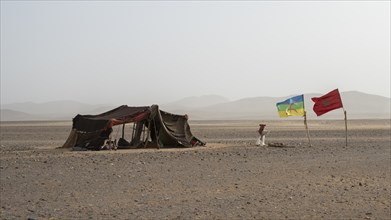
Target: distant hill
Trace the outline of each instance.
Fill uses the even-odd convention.
[[[93,105],[85,104],[73,101],[65,100],[63,101],[57,101],[41,103],[36,103],[30,102],[9,104],[1,106],[1,110],[2,114],[1,121],[8,121],[33,120],[64,120],[73,118],[76,114],[96,114],[105,112],[117,106],[105,105]]]
[[[165,104],[160,104],[160,108],[165,110],[166,111],[174,111],[172,112],[181,111],[185,111],[190,110],[195,108],[199,108],[208,106],[213,105],[229,102],[230,101],[226,98],[221,96],[215,95],[204,95],[206,96],[202,96],[196,97],[197,96],[188,97],[181,99],[177,101]]]
[[[277,114],[276,103],[283,101],[298,94],[291,94],[293,95],[282,97],[253,97],[232,101],[220,96],[215,95],[183,98],[175,102],[167,103],[159,103],[160,109],[177,114],[188,114],[191,120],[236,120],[279,119]],[[69,120],[78,114],[98,114],[112,109],[119,106],[106,104],[96,105],[92,105],[71,101],[56,101],[45,103],[20,103],[5,105],[1,105],[1,121],[26,120],[56,120],[60,119]],[[390,98],[353,91],[341,92],[341,97],[349,119],[371,119],[390,118],[391,110]],[[318,118],[312,110],[313,103],[310,97],[318,97],[324,94],[310,93],[312,94],[304,94],[305,100],[305,107],[309,119],[343,119],[343,113],[342,109],[337,109]],[[289,117],[288,120],[295,119],[301,119],[298,117]],[[122,104],[132,106],[132,103],[124,103]]]
[[[36,120],[43,120],[46,118],[41,118],[37,116],[22,112],[8,109],[1,109],[0,112],[0,121],[17,121]]]
[[[384,115],[386,118],[390,118],[391,110],[390,102],[390,98],[388,98],[376,95],[372,95],[354,91],[349,92],[345,92],[341,93],[341,97],[343,100],[344,107],[351,116],[361,117],[365,116],[369,116]]]
[[[195,109],[187,113],[194,119],[236,119],[240,120],[247,119],[279,119],[277,112],[276,103],[283,101],[298,94],[293,94],[293,95],[282,97],[257,97],[241,99],[236,101],[223,103]],[[343,101],[344,107],[350,119],[361,119],[366,118],[370,119],[385,118],[390,118],[391,111],[390,109],[391,103],[390,98],[353,91],[341,92],[341,97]],[[305,108],[309,119],[337,119],[344,118],[343,111],[342,109],[337,109],[319,117],[316,116],[312,109],[313,105],[311,98],[322,96],[323,94],[310,93],[312,94],[304,94],[305,104]],[[289,119],[298,119],[298,117],[289,117]]]

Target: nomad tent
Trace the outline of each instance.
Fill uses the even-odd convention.
[[[160,110],[157,105],[138,107],[131,107],[124,105],[109,111],[98,115],[77,115],[73,120],[72,130],[67,140],[61,148],[73,148],[94,150],[109,149],[113,146],[117,147],[121,149],[147,147],[184,147],[203,146],[206,144],[195,137],[191,133],[187,115],[176,115]],[[122,124],[122,134],[118,141],[113,139],[112,135],[114,126],[118,126]],[[132,124],[131,136],[128,141],[125,138],[125,124]]]

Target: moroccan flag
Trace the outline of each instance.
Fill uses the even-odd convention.
[[[338,89],[336,89],[320,97],[317,97],[311,98],[314,103],[313,109],[317,116],[320,116],[330,111],[343,107],[342,101]]]
[[[280,102],[276,104],[278,111],[280,117],[282,118],[290,116],[304,116],[305,112],[304,107],[304,95],[299,95],[286,100],[282,102]]]

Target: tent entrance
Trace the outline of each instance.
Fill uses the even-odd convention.
[[[147,121],[149,120],[143,120],[141,121],[132,123],[124,124],[122,126],[122,132],[121,136],[118,140],[117,145],[119,149],[127,149],[136,148],[153,147],[160,148],[157,139],[158,141],[155,122],[154,120]]]

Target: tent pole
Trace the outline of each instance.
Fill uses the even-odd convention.
[[[148,140],[150,133],[150,131],[151,121],[148,121],[148,125],[147,134],[145,138],[144,148],[147,146]]]
[[[310,141],[310,136],[307,122],[306,111],[304,111],[304,123],[306,130],[307,135],[309,142],[310,147],[312,147],[311,140]]]
[[[133,123],[132,137],[132,141],[133,140],[135,131],[135,125],[137,124]]]
[[[142,127],[142,135],[143,133],[142,140],[146,139],[145,138],[145,126],[143,122]]]
[[[123,124],[122,131],[122,139],[124,139],[124,136],[125,124]]]
[[[155,139],[157,147],[157,149],[160,149],[158,138],[156,129],[156,125],[155,120],[153,120],[154,126]]]

